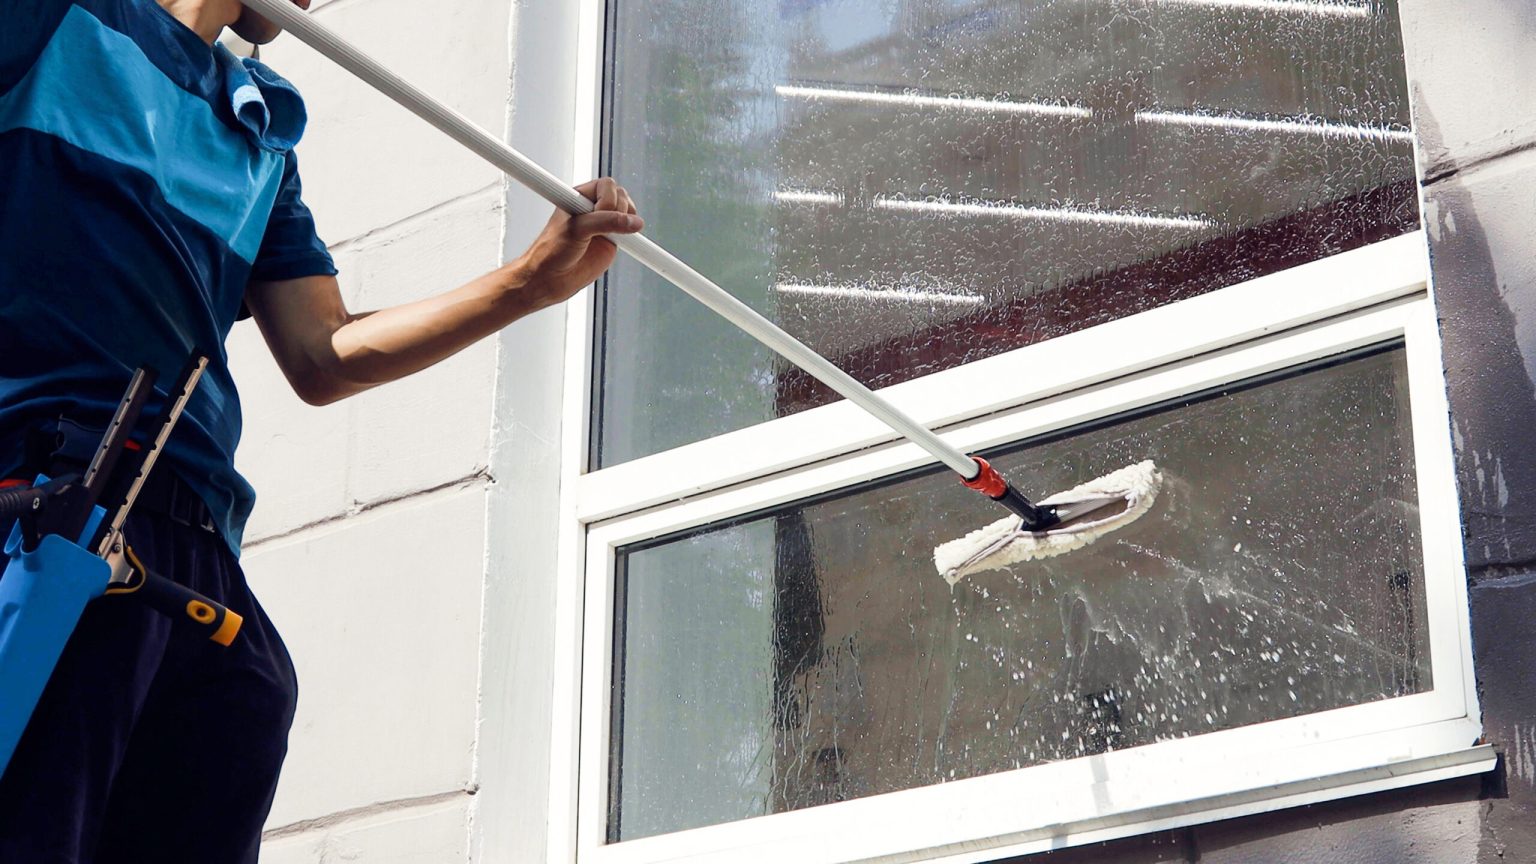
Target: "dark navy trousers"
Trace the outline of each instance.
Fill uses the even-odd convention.
[[[248,587],[237,560],[219,534],[137,507],[124,533],[147,568],[193,588],[245,617],[232,646],[225,648],[125,595],[100,598],[89,603],[0,782],[0,863],[20,864],[246,864],[257,860],[261,830],[271,805],[295,707],[297,681],[287,650]]]

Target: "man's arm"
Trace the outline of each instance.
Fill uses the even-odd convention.
[[[644,226],[626,192],[612,180],[604,177],[577,188],[596,204],[594,212],[573,218],[558,211],[526,252],[504,266],[454,290],[422,300],[373,312],[351,313],[344,306],[335,276],[315,276],[280,282],[253,282],[247,288],[246,301],[278,364],[300,398],[313,405],[327,404],[380,384],[399,379],[441,361],[525,315],[567,299],[602,274],[613,262],[617,247],[600,235],[634,233]]]

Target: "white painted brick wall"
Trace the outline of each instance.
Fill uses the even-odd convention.
[[[352,809],[470,788],[476,704],[485,502],[484,484],[474,482],[398,503],[260,547],[247,554],[244,565],[252,585],[288,645],[299,673],[300,702],[277,800],[268,827],[279,827]]]
[[[384,500],[439,486],[483,471],[486,464],[495,369],[494,346],[488,341],[417,375],[322,408],[305,405],[291,392],[270,358],[253,323],[239,325],[229,341],[247,420],[238,465],[257,485],[260,502],[248,527],[248,541],[257,541]],[[349,308],[363,310],[405,302],[459,284],[497,266],[501,239],[501,194],[498,186],[340,246],[333,251]],[[257,483],[256,477],[274,478],[270,484]]]
[[[467,858],[468,795],[447,800],[380,812],[353,813],[332,823],[320,823],[298,833],[278,836],[264,843],[261,864],[312,864],[316,862],[362,862],[366,864],[411,864],[462,861]]]
[[[414,377],[320,409],[300,403],[277,371],[253,323],[238,325],[228,344],[247,419],[237,464],[259,491],[243,562],[253,586],[290,647],[299,673],[300,705],[263,855],[267,864],[313,864],[334,860],[427,864],[469,859],[486,541],[487,466],[497,366],[495,344],[487,342]],[[343,295],[355,311],[404,302],[457,286],[499,264],[503,242],[501,181],[497,172],[291,38],[264,47],[262,59],[300,86],[311,118],[299,155],[306,197],[339,264]],[[494,132],[505,126],[509,70],[509,0],[335,0],[314,5],[318,18],[400,73]]]
[[[1399,4],[1413,72],[1415,125],[1422,149],[1420,170],[1428,177],[1523,147],[1536,136],[1536,78],[1536,53],[1531,50],[1529,37],[1536,25],[1536,8],[1529,3],[1500,0],[1464,0],[1454,5],[1423,1]],[[1448,27],[1448,11],[1458,23]],[[1482,86],[1467,86],[1469,77]]]
[[[306,199],[317,213],[322,237],[334,244],[404,220],[441,204],[500,182],[498,172],[401,108],[288,36],[263,49],[263,59],[298,85],[305,96],[311,121],[299,155]],[[504,0],[461,0],[427,3],[416,0],[350,0],[316,12],[319,19],[402,76],[494,133],[504,127],[508,76],[508,1]]]

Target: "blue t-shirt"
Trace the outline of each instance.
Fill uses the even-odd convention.
[[[164,387],[194,349],[211,356],[210,366],[167,446],[157,470],[174,470],[204,498],[229,543],[237,551],[255,493],[232,465],[241,427],[241,410],[224,349],[225,337],[242,310],[249,280],[279,280],[337,272],[302,200],[293,147],[302,133],[306,114],[297,90],[266,67],[207,44],[152,0],[25,0],[0,12],[0,472],[20,464],[25,430],[63,415],[85,424],[106,425],[134,369],[145,364],[159,370]]]

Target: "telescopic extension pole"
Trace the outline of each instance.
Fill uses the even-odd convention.
[[[1037,507],[1010,486],[985,460],[971,457],[944,442],[941,438],[647,237],[636,233],[608,237],[623,251],[748,334],[836,391],[956,471],[970,488],[977,489],[1021,517],[1027,529],[1044,529],[1058,520],[1050,508]],[[241,0],[246,5],[483,158],[564,212],[575,216],[592,212],[594,204],[542,167],[358,50],[286,0]]]

